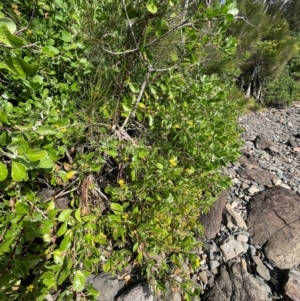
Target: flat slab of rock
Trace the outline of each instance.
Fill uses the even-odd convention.
[[[300,301],[300,272],[295,270],[290,270],[288,274],[288,280],[285,286],[285,293],[291,300],[296,301]]]
[[[217,233],[219,232],[222,218],[222,213],[226,203],[228,193],[226,192],[228,191],[224,191],[219,194],[218,198],[211,209],[210,210],[207,215],[201,214],[199,220],[199,221],[203,226],[204,224],[204,235],[205,239],[209,240],[210,239],[214,239]]]
[[[259,282],[259,281],[250,274],[237,263],[233,263],[233,264],[220,268],[220,273],[215,280],[215,284],[211,290],[205,292],[200,301],[253,301],[270,301],[270,300],[265,289]]]
[[[274,265],[281,269],[288,269],[300,263],[300,197],[292,191],[279,186],[276,186],[259,193],[250,200],[248,208],[248,216],[247,220],[248,230],[255,244],[261,245],[266,256],[271,262]]]
[[[268,281],[270,280],[270,275],[269,271],[258,256],[252,256],[252,258],[256,265],[256,270],[259,275],[264,279]]]
[[[226,204],[225,208],[227,213],[233,218],[234,222],[239,228],[243,230],[247,230],[247,226],[245,222],[242,217],[238,214],[230,204]]]
[[[225,261],[227,261],[236,257],[240,254],[244,252],[244,248],[243,245],[236,240],[235,241],[234,237],[230,236],[225,240],[224,241],[220,246],[221,249],[225,258]]]
[[[267,171],[263,170],[257,170],[259,169],[252,170],[248,169],[246,170],[238,170],[237,172],[242,178],[247,179],[248,179],[257,183],[264,186],[271,187],[273,186],[273,181],[275,181],[279,179],[276,175]]]

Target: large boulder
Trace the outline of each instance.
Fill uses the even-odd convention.
[[[288,269],[300,263],[300,197],[292,191],[279,186],[276,186],[259,193],[250,200],[248,208],[248,216],[247,220],[248,230],[255,244],[262,246],[264,253],[271,262],[274,265],[281,269]]]
[[[262,284],[255,278],[244,269],[239,263],[234,263],[220,269],[220,274],[216,277],[215,284],[211,290],[205,292],[201,300],[204,301],[230,301],[234,300],[239,301],[269,301],[267,292]]]
[[[201,214],[199,220],[199,221],[203,226],[204,224],[204,238],[207,239],[214,239],[216,235],[220,230],[220,228],[222,217],[222,213],[226,203],[228,194],[227,191],[224,191],[219,194],[218,198],[211,209],[210,210],[207,215]]]

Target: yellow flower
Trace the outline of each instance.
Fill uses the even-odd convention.
[[[104,233],[100,232],[99,235],[100,238],[105,239],[106,239],[106,235]]]
[[[174,167],[177,166],[177,163],[175,159],[170,159],[169,161],[170,167]]]
[[[200,266],[200,260],[198,256],[195,262],[196,267]]]
[[[129,216],[127,215],[129,214],[123,214],[122,216],[124,220],[127,220]]]
[[[34,287],[33,285],[29,285],[26,289],[26,293],[30,293],[29,292],[33,291]]]
[[[125,186],[126,185],[124,180],[123,179],[119,179],[121,180],[118,180],[118,184],[119,184],[121,188]]]
[[[61,131],[62,132],[64,133],[68,130],[66,128],[62,128]]]

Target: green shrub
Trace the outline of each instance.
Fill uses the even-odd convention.
[[[269,82],[266,86],[265,92],[264,101],[267,105],[283,105],[290,104],[294,101],[300,100],[300,82],[294,80],[291,76],[289,72],[285,71],[276,80]]]
[[[238,157],[239,145],[236,118],[239,112],[238,104],[230,98],[231,84],[214,75],[203,76],[201,62],[207,55],[199,50],[199,38],[205,43],[214,43],[228,55],[234,52],[235,41],[225,37],[226,27],[237,12],[233,2],[208,8],[203,4],[183,12],[179,1],[171,1],[160,6],[156,1],[136,1],[123,6],[112,1],[95,2],[29,1],[22,3],[5,3],[1,19],[0,24],[5,30],[1,32],[1,57],[0,68],[4,70],[0,77],[0,124],[2,132],[0,136],[0,185],[2,193],[0,223],[0,300],[42,300],[49,292],[62,291],[58,300],[93,300],[97,293],[94,288],[85,285],[86,277],[92,273],[119,272],[130,263],[140,266],[144,276],[158,290],[164,289],[167,281],[181,290],[187,300],[200,292],[191,288],[190,273],[195,271],[200,262],[194,251],[200,244],[199,237],[203,230],[198,221],[199,213],[208,211],[220,191],[230,185],[230,181],[221,175],[221,168]],[[172,44],[170,51],[166,51],[167,44],[159,43],[157,47],[165,51],[157,66],[153,39],[161,39],[169,32],[184,42],[177,50]],[[184,16],[198,26],[207,18],[215,21],[216,34],[204,38],[198,29],[185,23],[177,29],[176,25]],[[128,24],[137,18],[143,25],[135,32],[141,43],[137,50],[126,53],[136,42],[128,41]],[[41,190],[48,187],[54,189],[54,196],[42,197]],[[58,203],[62,197],[67,198],[68,208],[60,209]],[[178,17],[175,24],[168,25],[168,21],[174,14]],[[182,283],[178,282],[174,274],[181,277]],[[188,261],[189,270],[183,268]]]

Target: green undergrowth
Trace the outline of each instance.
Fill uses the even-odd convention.
[[[60,1],[27,1],[6,1],[0,5],[0,96],[0,190],[0,300],[43,300],[45,295],[59,291],[59,300],[94,300],[98,292],[86,284],[87,275],[105,272],[119,273],[129,265],[138,266],[142,275],[157,291],[164,290],[167,282],[188,300],[200,292],[191,286],[190,276],[200,264],[195,251],[201,244],[200,239],[203,228],[198,221],[199,214],[208,212],[219,192],[231,186],[230,180],[222,176],[221,169],[239,156],[239,131],[236,121],[241,105],[233,96],[232,82],[224,81],[217,74],[205,75],[200,63],[208,56],[198,42],[213,44],[229,56],[234,52],[235,41],[225,36],[227,26],[237,13],[234,2],[207,8],[204,4],[182,11],[179,0],[160,4],[155,1],[126,1],[124,6],[108,0],[102,2]],[[181,47],[171,44],[156,66],[155,39],[161,41],[168,32],[182,42]],[[185,17],[198,26],[208,20],[219,20],[213,26],[216,34],[207,36],[193,26],[186,25]],[[136,27],[129,31],[128,24],[137,20]],[[158,43],[158,49],[165,49],[169,44]],[[51,195],[44,195],[46,189],[54,191]]]

